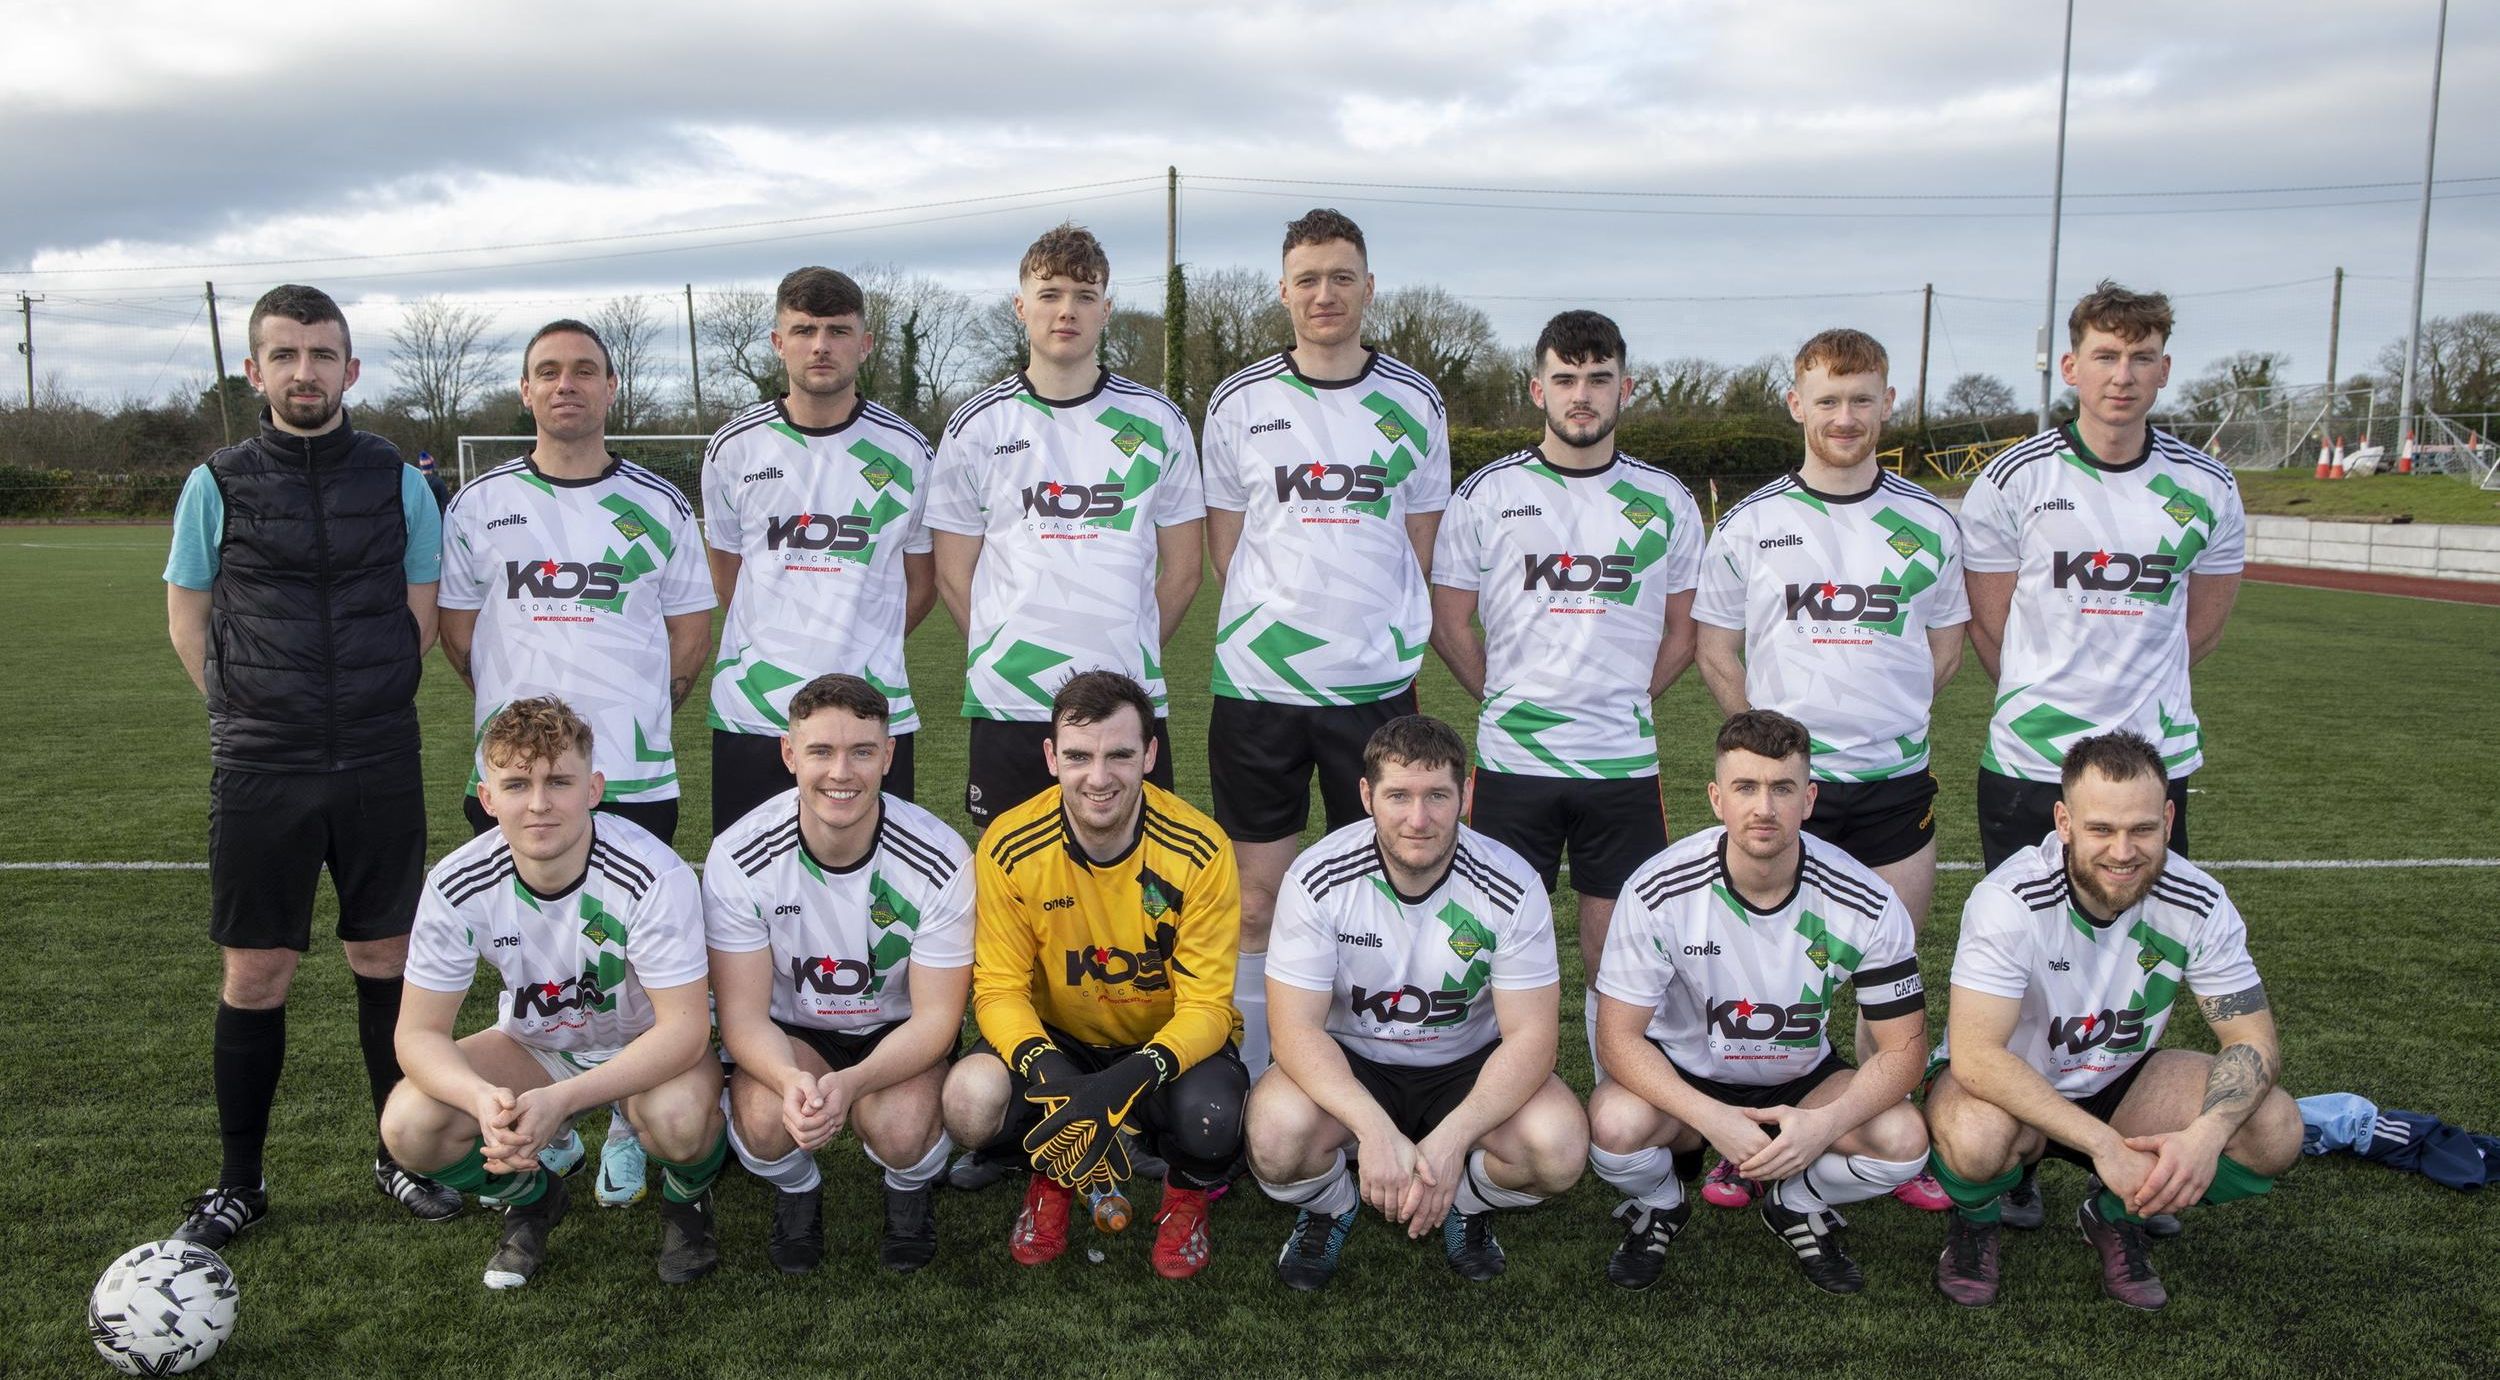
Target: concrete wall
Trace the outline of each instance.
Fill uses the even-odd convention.
[[[2247,558],[2255,562],[2306,567],[2500,583],[2500,526],[2425,524],[2377,524],[2315,520],[2287,516],[2255,515],[2249,516]]]

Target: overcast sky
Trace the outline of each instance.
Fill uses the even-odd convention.
[[[1616,314],[1640,357],[1758,358],[1829,324],[1861,324],[1888,341],[1906,392],[1918,347],[1920,284],[1939,291],[1934,373],[1995,372],[2026,398],[2045,281],[2061,15],[2058,4],[1329,4],[1050,6],[611,5],[545,10],[449,1],[252,9],[128,0],[112,5],[12,4],[0,81],[1,290],[35,292],[38,368],[90,393],[153,395],[207,370],[200,281],[218,280],[232,363],[249,297],[278,280],[325,284],[348,303],[376,387],[396,301],[437,292],[484,302],[516,330],[621,292],[768,283],[797,263],[889,263],[983,293],[1008,290],[1022,245],[1064,215],[1103,234],[1123,293],[1159,303],[1165,166],[1182,170],[1181,258],[1272,271],[1281,222],[1311,205],[1336,204],[1365,224],[1382,287],[1436,281],[1480,304],[1515,343],[1567,305]],[[2233,349],[2281,349],[2303,377],[2324,375],[2331,271],[2348,269],[2342,372],[2366,366],[2404,328],[2437,8],[2434,0],[2094,2],[2078,14],[2060,293],[2068,299],[2104,275],[2177,295],[2180,379]],[[2500,13],[2468,3],[2450,18],[2428,300],[2431,314],[2500,307]],[[2262,195],[2145,195],[2382,184]]]

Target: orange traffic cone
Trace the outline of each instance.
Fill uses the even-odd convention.
[[[2414,472],[2415,442],[2414,434],[2409,431],[2405,436],[2396,468],[2398,474],[2410,474]]]
[[[2330,440],[2321,433],[2319,450],[2315,469],[2314,478],[2322,480],[2329,476],[2330,451]]]
[[[2341,479],[2346,477],[2345,450],[2343,440],[2339,435],[2336,439],[2330,463],[2329,479]]]

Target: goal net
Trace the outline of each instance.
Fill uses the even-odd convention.
[[[701,515],[701,462],[710,434],[694,435],[610,435],[604,440],[609,451],[654,472],[678,487]],[[535,444],[535,436],[499,436],[480,435],[457,437],[456,482],[463,487],[478,474],[528,454]]]

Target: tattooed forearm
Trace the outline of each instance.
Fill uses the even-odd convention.
[[[2208,1024],[2218,1023],[2268,1009],[2269,1004],[2262,984],[2256,984],[2238,992],[2207,997],[2200,995],[2196,998],[2198,1007]]]
[[[2242,1043],[2229,1046],[2217,1057],[2210,1072],[2201,1114],[2220,1112],[2245,1116],[2275,1081],[2266,1058],[2254,1045]]]
[[[694,685],[695,678],[691,676],[679,676],[672,679],[670,688],[672,707],[682,706]]]

